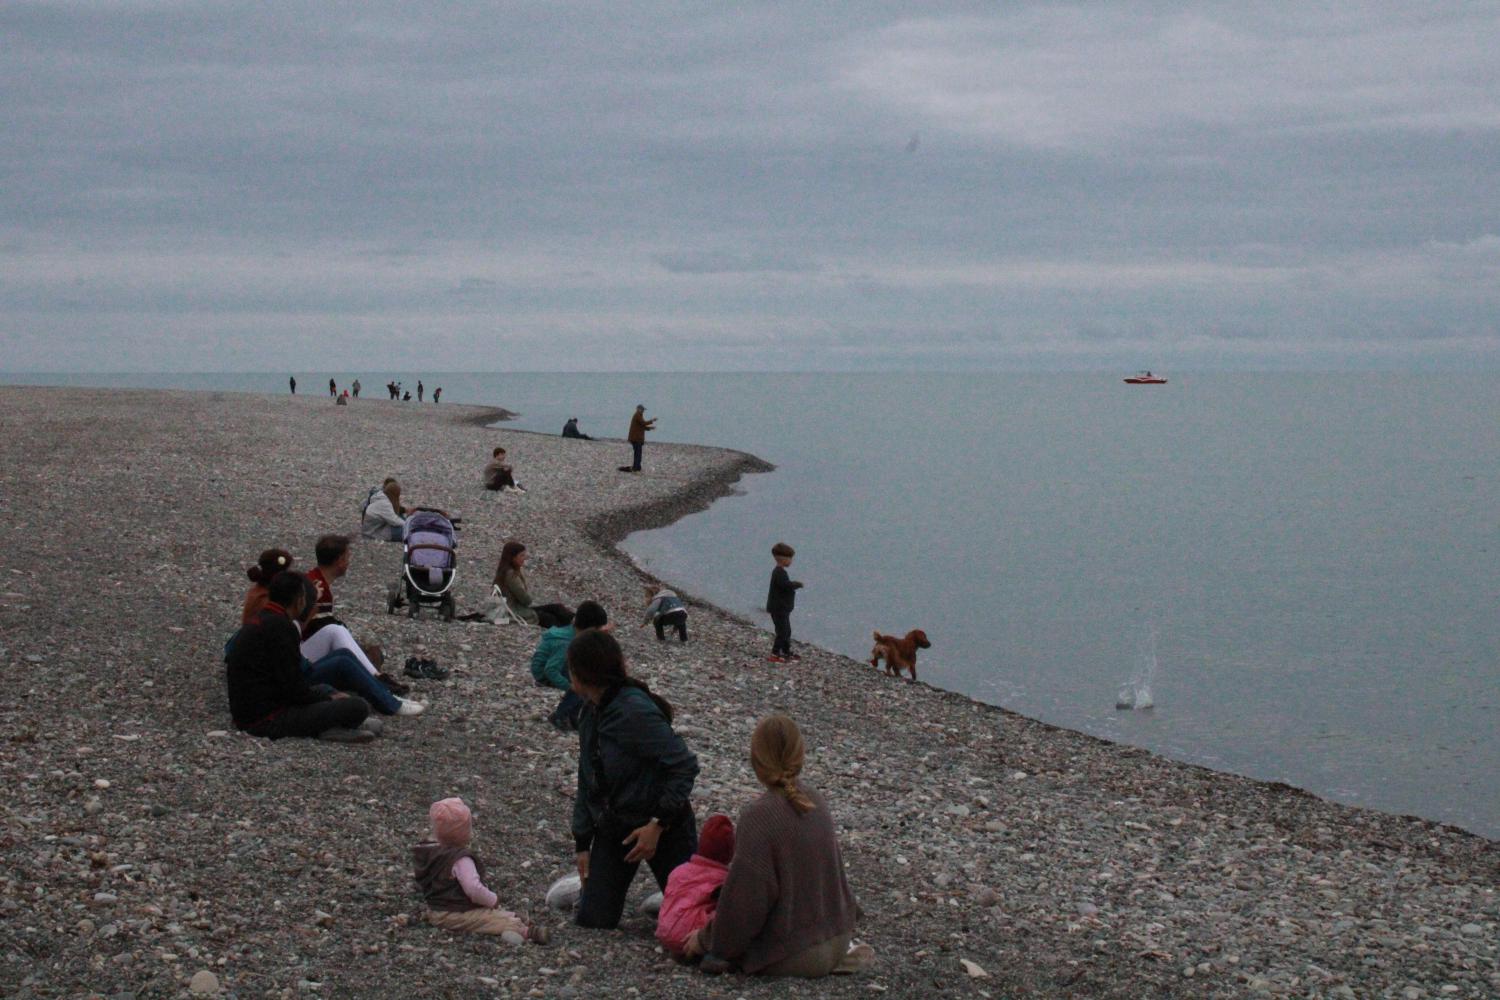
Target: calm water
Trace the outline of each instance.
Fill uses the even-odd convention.
[[[919,664],[923,679],[1045,720],[1218,768],[1288,782],[1339,800],[1440,819],[1500,837],[1500,653],[1495,562],[1500,546],[1495,499],[1500,490],[1500,393],[1493,378],[1444,375],[1183,375],[1165,387],[1125,387],[1115,375],[444,375],[425,378],[452,402],[497,403],[523,412],[518,426],[555,432],[573,414],[590,434],[620,436],[637,400],[661,418],[657,439],[731,445],[777,463],[777,473],[747,478],[741,493],[667,529],[633,535],[626,548],[657,574],[753,618],[764,599],[772,543],[782,538],[799,548],[793,575],[807,582],[794,618],[795,636],[864,658],[871,632],[923,627],[935,643]],[[153,376],[71,377],[73,383],[285,391],[285,375]],[[1115,710],[1120,685],[1150,676],[1151,712]],[[389,377],[378,372],[360,378],[376,389]]]

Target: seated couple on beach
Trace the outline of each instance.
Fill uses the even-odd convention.
[[[578,633],[566,654],[572,688],[584,702],[579,719],[579,764],[572,823],[581,889],[575,918],[580,927],[618,927],[631,881],[644,861],[664,892],[657,934],[683,960],[700,960],[706,974],[735,969],[751,974],[815,977],[857,970],[870,962],[874,953],[865,944],[851,947],[856,908],[845,874],[831,815],[823,798],[798,780],[805,756],[803,739],[793,720],[772,715],[758,724],[751,742],[751,763],[766,792],[742,810],[736,831],[726,839],[722,822],[714,821],[702,853],[691,801],[698,760],[672,728],[673,706],[628,672],[618,643],[609,633],[593,629]]]
[[[290,664],[309,683],[326,685],[358,696],[383,715],[419,715],[426,707],[420,703],[399,697],[408,687],[379,672],[369,654],[381,655],[378,647],[366,651],[353,638],[346,627],[330,615],[333,599],[329,581],[343,575],[349,560],[348,540],[342,536],[324,536],[318,543],[319,567],[306,577],[289,569],[294,559],[284,550],[268,549],[248,572],[253,584],[245,598],[240,629],[226,644],[226,664],[242,681],[251,675],[265,679],[288,676]],[[278,641],[267,648],[263,634],[268,629],[278,633],[286,630],[290,626],[296,649],[295,665]],[[236,722],[242,729],[257,719],[236,714]],[[301,696],[300,686],[293,685],[282,693]],[[283,733],[277,735],[316,735],[303,733]]]

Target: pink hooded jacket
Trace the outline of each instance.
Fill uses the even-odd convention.
[[[656,937],[670,952],[681,955],[691,934],[707,925],[717,909],[718,892],[727,877],[728,866],[695,853],[689,861],[680,865],[670,873],[658,917]]]

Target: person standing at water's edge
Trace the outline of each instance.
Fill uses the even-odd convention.
[[[783,541],[773,545],[772,553],[776,564],[771,577],[766,606],[775,626],[775,636],[772,653],[767,659],[771,662],[782,662],[801,659],[791,651],[791,636],[790,615],[795,607],[796,591],[804,586],[802,582],[791,580],[787,571],[795,556],[795,550]]]
[[[331,397],[337,397],[337,391],[336,380],[330,377],[329,384],[329,392]]]
[[[360,380],[356,378],[351,385],[354,399],[358,399],[361,391],[361,384]]]
[[[645,418],[645,404],[638,404],[632,417],[629,428],[627,438],[632,447],[633,453],[632,465],[627,467],[621,467],[621,471],[641,472],[642,453],[646,433],[654,428],[657,420]]]
[[[419,402],[422,402],[425,390],[423,382],[419,379],[417,390],[417,397]]]
[[[294,376],[289,377],[290,394],[295,396],[296,392],[296,380]]]

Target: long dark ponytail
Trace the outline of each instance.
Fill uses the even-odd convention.
[[[674,710],[668,701],[652,691],[646,683],[628,674],[622,650],[617,641],[611,634],[594,629],[587,629],[578,633],[568,647],[566,658],[570,674],[582,684],[607,690],[632,686],[645,692],[657,706],[669,724],[673,721]]]

